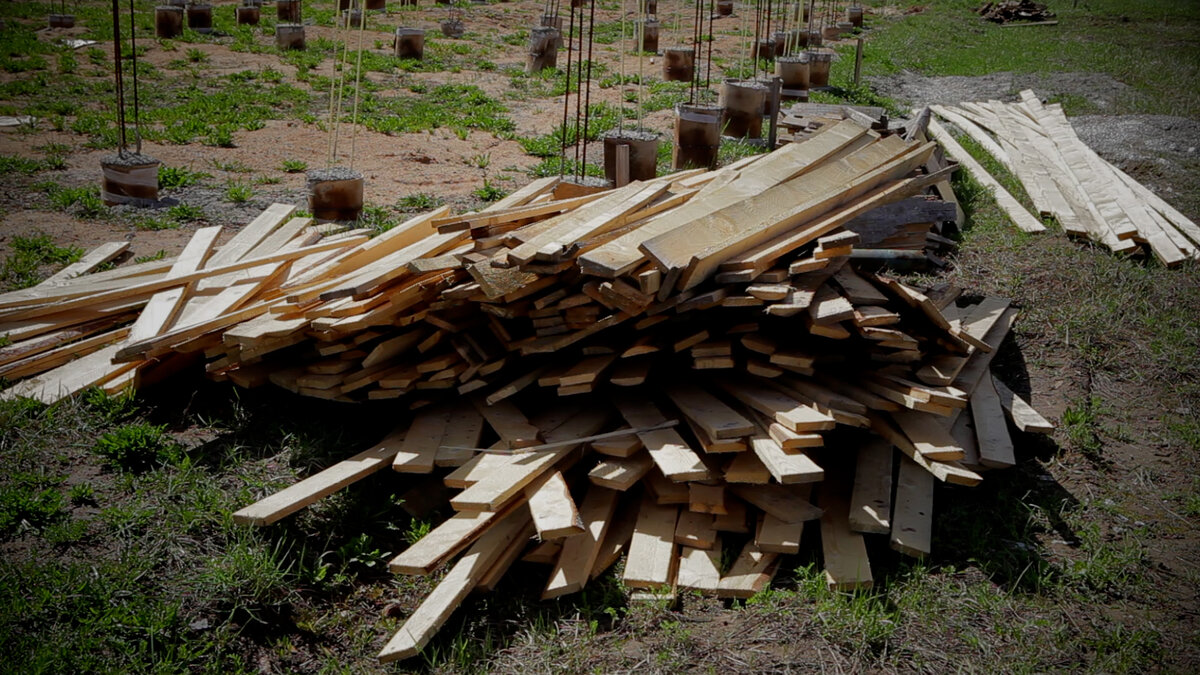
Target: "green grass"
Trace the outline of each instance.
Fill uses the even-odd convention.
[[[50,236],[45,234],[35,234],[28,236],[14,236],[11,242],[11,251],[0,263],[0,288],[11,290],[32,286],[40,282],[43,277],[43,268],[52,265],[62,267],[77,260],[85,253],[82,249],[72,246],[64,247],[58,246]]]
[[[387,98],[365,93],[360,103],[360,119],[367,128],[381,133],[396,134],[426,131],[446,127],[462,135],[473,129],[495,133],[508,133],[516,127],[508,116],[506,107],[473,85],[446,84],[434,87],[420,97],[402,96]]]
[[[413,193],[402,197],[397,202],[397,207],[402,210],[413,211],[421,211],[434,209],[443,204],[444,200],[439,196],[427,193]]]
[[[1075,72],[1105,72],[1131,88],[1117,98],[1117,113],[1144,113],[1192,116],[1200,103],[1200,92],[1190,85],[1200,73],[1200,6],[1186,0],[1169,0],[1153,3],[1136,3],[1120,0],[1092,0],[1086,3],[1055,3],[1059,24],[1053,27],[1005,28],[981,20],[970,11],[979,5],[972,0],[953,0],[925,5],[925,11],[911,14],[871,34],[864,57],[864,75],[884,75],[909,70],[924,74],[977,76],[995,72],[1034,73]],[[1067,99],[1067,114],[1078,114],[1077,100]],[[851,68],[853,58],[840,61]]]

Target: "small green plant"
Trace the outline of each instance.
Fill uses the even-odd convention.
[[[167,217],[178,222],[183,223],[205,220],[207,216],[203,208],[189,204],[181,203],[167,209]]]
[[[252,173],[253,169],[238,159],[228,160],[213,159],[211,163],[218,170],[233,173]]]
[[[157,231],[178,229],[181,225],[179,222],[168,217],[148,216],[143,216],[136,219],[133,223],[136,229],[146,231]]]
[[[415,518],[409,521],[408,527],[403,536],[405,541],[411,546],[426,536],[432,530],[432,522],[421,520]]]
[[[482,186],[473,191],[473,195],[482,200],[488,202],[497,201],[505,196],[506,191],[499,187],[492,184],[486,178]]]
[[[87,219],[95,219],[102,218],[108,215],[108,210],[100,197],[98,186],[84,186],[73,188],[57,187],[50,192],[50,200],[52,205],[61,210],[75,210],[80,217]]]
[[[29,476],[18,476],[14,483],[0,488],[0,539],[7,539],[28,528],[39,529],[58,521],[65,516],[65,505],[62,494],[54,487],[47,487],[44,480],[39,477]]]
[[[25,288],[40,282],[39,271],[43,265],[64,265],[78,260],[83,254],[83,250],[77,247],[58,247],[49,235],[39,233],[31,236],[15,236],[12,241],[12,253],[0,263],[0,284],[9,289]]]
[[[187,60],[193,63],[207,63],[209,60],[208,54],[197,48],[190,48],[185,53]]]
[[[68,492],[68,498],[73,505],[82,505],[95,504],[94,488],[89,484],[83,483],[72,485]]]
[[[16,174],[31,175],[35,173],[43,168],[43,163],[38,160],[11,155],[0,155],[0,175]]]
[[[308,167],[307,163],[301,160],[287,159],[281,163],[280,170],[286,173],[301,173],[306,171]]]
[[[249,201],[253,196],[253,190],[251,186],[245,183],[238,181],[230,181],[227,185],[225,192],[225,198],[229,201],[236,204],[245,203]]]
[[[480,169],[486,169],[490,164],[490,153],[482,153],[473,156],[470,160],[469,164]]]
[[[402,210],[429,210],[441,206],[444,202],[443,198],[425,193],[413,193],[400,198],[397,202],[397,206]]]
[[[178,453],[178,446],[165,433],[165,426],[156,426],[144,422],[125,425],[105,434],[98,439],[94,448],[95,452],[103,457],[114,467],[127,471],[142,471],[156,464],[165,463],[174,459]]]
[[[133,261],[135,264],[142,263],[151,262],[164,259],[167,255],[167,251],[161,249],[153,254],[143,256],[135,257]]]
[[[1099,459],[1103,444],[1099,435],[1099,426],[1097,417],[1100,412],[1101,404],[1100,397],[1092,396],[1064,409],[1061,421],[1062,426],[1071,442],[1079,451],[1089,458]]]
[[[160,166],[158,170],[158,180],[160,189],[173,189],[185,187],[196,184],[205,179],[211,177],[211,174],[195,171],[182,167],[176,167]]]

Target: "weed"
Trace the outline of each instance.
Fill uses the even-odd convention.
[[[211,162],[214,168],[218,170],[233,173],[250,173],[254,170],[239,159],[223,160],[214,158]]]
[[[8,483],[0,488],[0,539],[10,539],[24,530],[38,530],[59,520],[65,516],[65,501],[57,486],[63,480],[32,474],[16,474]]]
[[[72,485],[68,492],[68,498],[73,505],[86,505],[95,504],[95,496],[93,487],[90,484],[84,483]]]
[[[471,157],[468,164],[480,169],[486,169],[490,164],[490,153],[480,153],[482,154],[477,154]]]
[[[390,210],[386,207],[371,205],[365,205],[362,210],[358,219],[358,225],[370,228],[377,234],[385,232],[398,224]]]
[[[211,178],[211,174],[195,171],[182,167],[160,166],[158,170],[158,180],[159,188],[167,190],[187,187],[196,184],[205,179]]]
[[[203,208],[189,204],[183,203],[167,208],[167,217],[178,222],[183,223],[205,220],[207,217]]]
[[[197,48],[190,48],[184,53],[189,62],[198,64],[207,63],[209,59],[208,55],[203,51]]]
[[[49,235],[39,233],[31,236],[15,236],[12,240],[12,252],[0,264],[0,285],[9,290],[28,287],[37,284],[40,280],[39,271],[45,265],[66,265],[79,259],[83,254],[83,250],[77,247],[58,247]]]
[[[178,455],[178,445],[164,433],[165,426],[157,426],[146,423],[132,423],[120,427],[100,437],[93,448],[95,452],[103,457],[113,466],[122,470],[136,472],[145,470],[156,464],[169,462]]]
[[[100,196],[98,186],[83,186],[74,188],[57,188],[51,191],[49,196],[52,205],[62,210],[74,210],[82,219],[99,219],[108,215],[108,210]]]
[[[135,264],[155,261],[164,259],[167,255],[167,251],[161,249],[153,254],[143,256],[135,257],[133,261]]]
[[[440,206],[445,202],[440,196],[424,193],[413,193],[401,197],[397,202],[397,207],[402,210],[411,211],[431,210]]]
[[[484,183],[481,187],[474,190],[472,194],[478,198],[486,202],[491,202],[496,201],[502,198],[507,194],[505,190],[490,183],[491,182],[485,178]]]
[[[145,215],[136,218],[133,222],[134,227],[139,230],[146,231],[158,231],[179,229],[181,225],[179,221],[166,217],[161,217],[150,215]]]
[[[230,181],[227,185],[224,195],[227,200],[236,204],[248,202],[253,196],[253,190],[251,186],[245,183],[237,181]]]
[[[19,174],[28,175],[32,175],[42,169],[44,165],[41,161],[13,155],[0,155],[0,175]]]
[[[1098,421],[1102,403],[1100,398],[1096,396],[1091,396],[1070,406],[1064,410],[1061,420],[1062,427],[1073,446],[1086,456],[1092,459],[1099,459],[1103,444],[1099,435],[1100,427]]]
[[[307,163],[301,160],[288,159],[281,162],[280,170],[287,173],[302,173],[306,171],[308,167]]]

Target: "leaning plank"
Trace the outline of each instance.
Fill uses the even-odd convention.
[[[389,437],[379,444],[325,469],[255,503],[236,511],[232,516],[235,523],[263,526],[269,525],[351,484],[388,466],[391,459],[399,449],[402,438],[402,433],[400,438]]]
[[[933,475],[906,457],[902,457],[898,475],[890,541],[893,549],[914,557],[923,557],[931,551],[933,497],[934,482]]]
[[[649,454],[644,452],[640,452],[628,457],[608,457],[597,463],[595,467],[588,472],[589,482],[617,491],[627,491],[635,485],[647,474],[654,465],[653,460]]]
[[[930,120],[929,131],[945,150],[947,155],[969,170],[978,182],[991,189],[998,204],[1020,230],[1032,233],[1045,231],[1046,227],[1031,214],[993,177],[942,127],[934,120]]]
[[[641,504],[637,521],[631,541],[623,577],[624,582],[628,587],[653,589],[669,586],[673,583],[678,559],[675,553],[674,534],[678,512],[678,507],[658,505],[648,496]]]
[[[436,456],[450,420],[450,410],[445,407],[435,407],[421,410],[414,418],[406,434],[401,449],[394,455],[393,470],[405,473],[430,473],[434,470]]]
[[[265,238],[293,214],[296,209],[295,205],[281,204],[273,204],[245,226],[213,255],[210,266],[215,268],[228,265],[243,259]]]
[[[378,658],[381,662],[390,662],[416,656],[489,570],[503,555],[513,541],[525,539],[532,530],[527,513],[522,510],[508,516],[489,530],[445,576],[379,653]]]
[[[526,494],[535,529],[542,540],[570,537],[584,533],[584,523],[572,497],[568,486],[561,472],[555,470],[539,483],[532,484],[526,488]]]
[[[756,431],[755,424],[694,383],[676,383],[666,387],[666,392],[676,407],[706,432],[711,439],[728,439],[748,436]]]
[[[729,489],[744,501],[785,522],[792,523],[818,519],[821,515],[821,509],[814,506],[798,492],[780,485],[771,484],[767,485],[730,485]],[[800,490],[807,491],[808,487],[800,486]]]
[[[727,574],[721,578],[716,592],[719,597],[748,598],[765,588],[770,582],[774,575],[779,554],[763,551],[751,540],[745,546]]]
[[[423,537],[389,562],[389,571],[400,574],[428,575],[457,553],[467,547],[504,515],[515,509],[511,508],[504,513],[490,512],[473,512],[457,513],[430,531]],[[519,509],[527,518],[528,511],[522,504]]]
[[[121,347],[120,342],[53,369],[33,378],[22,381],[0,393],[0,400],[10,400],[22,397],[28,397],[49,405],[90,387],[101,385],[135,367],[139,363],[127,363],[113,364],[113,358]]]
[[[158,335],[174,321],[184,302],[189,288],[185,286],[163,290],[152,295],[131,329],[129,340],[134,342]],[[213,248],[222,228],[218,226],[197,229],[165,278],[170,279],[191,274],[202,268]]]
[[[784,484],[797,484],[821,481],[825,475],[823,469],[806,454],[802,451],[796,450],[787,451],[764,430],[759,430],[749,439],[751,449],[777,482]]]
[[[871,587],[873,580],[863,535],[852,530],[849,521],[850,504],[846,494],[848,487],[843,480],[828,480],[821,483],[819,497],[823,513],[820,523],[825,578],[830,588],[848,590]]]
[[[676,431],[670,428],[637,434],[639,438],[662,473],[672,481],[704,480],[708,475],[708,470],[701,460]],[[619,411],[629,425],[635,428],[641,428],[659,425],[667,421],[660,411],[649,400],[636,395],[621,396],[614,401]]]
[[[128,335],[128,328],[124,327],[71,342],[50,350],[33,354],[15,362],[0,365],[0,378],[15,380],[42,372],[68,363],[79,357],[84,356],[116,342],[124,340]]]
[[[722,553],[721,544],[719,538],[711,549],[694,548],[687,546],[681,546],[678,566],[676,584],[679,588],[700,591],[706,593],[712,593],[717,591],[721,580],[720,568]]]
[[[892,483],[892,472],[893,448],[883,439],[873,439],[859,448],[855,465],[855,476],[848,519],[851,529],[857,532],[872,533],[887,533],[891,531]]]
[[[580,509],[582,521],[581,534],[567,538],[542,595],[543,600],[581,591],[589,578],[617,506],[620,492],[594,485],[589,487]]]
[[[1028,433],[1048,434],[1053,432],[1055,425],[1047,420],[1027,402],[1015,393],[997,377],[993,376],[993,383],[1003,408],[1008,414],[1017,428]]]
[[[1014,466],[1016,462],[1012,440],[1009,433],[1002,406],[991,376],[984,376],[972,394],[970,402],[970,408],[978,440],[980,463],[984,466],[994,468],[1004,468]]]
[[[116,258],[129,249],[130,241],[105,243],[87,253],[77,261],[66,266],[40,283],[54,285],[88,273],[100,266]]]
[[[499,508],[555,464],[576,449],[576,444],[557,449],[523,453],[508,457],[508,461],[451,500],[451,506],[457,510],[486,510]],[[607,422],[608,410],[592,408],[584,411],[547,435],[547,441],[567,440],[593,434]]]

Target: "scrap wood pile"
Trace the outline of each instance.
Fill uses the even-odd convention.
[[[1029,0],[1008,0],[1001,2],[986,2],[974,11],[985,19],[996,23],[1019,22],[1040,22],[1052,20],[1057,16],[1044,4],[1033,2]]]
[[[1200,258],[1200,227],[1137,181],[1099,156],[1080,140],[1058,104],[1044,105],[1031,90],[1022,91],[1020,103],[1004,103],[997,101],[931,107],[938,116],[952,123],[991,154],[1020,180],[1040,216],[1054,217],[1068,234],[1087,238],[1119,253],[1131,253],[1145,246],[1166,266],[1175,267],[1187,260]],[[994,189],[998,203],[1022,230],[1037,231],[1043,226],[948,134],[935,120],[929,124],[929,132],[945,147],[948,156],[967,166],[975,177]]]
[[[415,655],[472,591],[491,589],[519,559],[549,565],[543,598],[576,592],[624,556],[623,582],[634,590],[692,589],[722,597],[747,597],[768,585],[783,554],[797,553],[808,522],[819,533],[826,579],[836,588],[862,587],[872,581],[864,534],[887,535],[893,548],[915,556],[930,552],[934,481],[975,486],[983,469],[1014,464],[1006,415],[1023,430],[1047,432],[1051,425],[990,375],[989,366],[1017,313],[1000,297],[964,303],[953,288],[921,289],[870,271],[851,260],[864,235],[850,227],[862,216],[921,195],[945,181],[954,166],[930,169],[934,145],[876,133],[850,120],[829,126],[806,141],[711,172],[685,172],[604,192],[566,195],[556,179],[536,181],[485,211],[452,216],[443,207],[366,241],[352,233],[311,244],[308,223],[275,207],[212,255],[211,235],[202,230],[175,261],[141,265],[118,276],[105,272],[0,296],[0,330],[53,325],[44,335],[91,334],[64,348],[89,343],[87,378],[54,369],[9,390],[51,399],[83,386],[105,383],[180,355],[204,356],[208,374],[246,386],[273,383],[301,394],[337,400],[394,399],[405,420],[377,445],[235,513],[237,522],[268,525],[370,474],[391,467],[406,479],[405,507],[419,513],[447,500],[454,514],[390,561],[393,572],[425,575],[450,568],[379,655],[385,662]],[[131,327],[90,328],[136,316]],[[908,220],[900,210],[890,221],[896,230]]]

